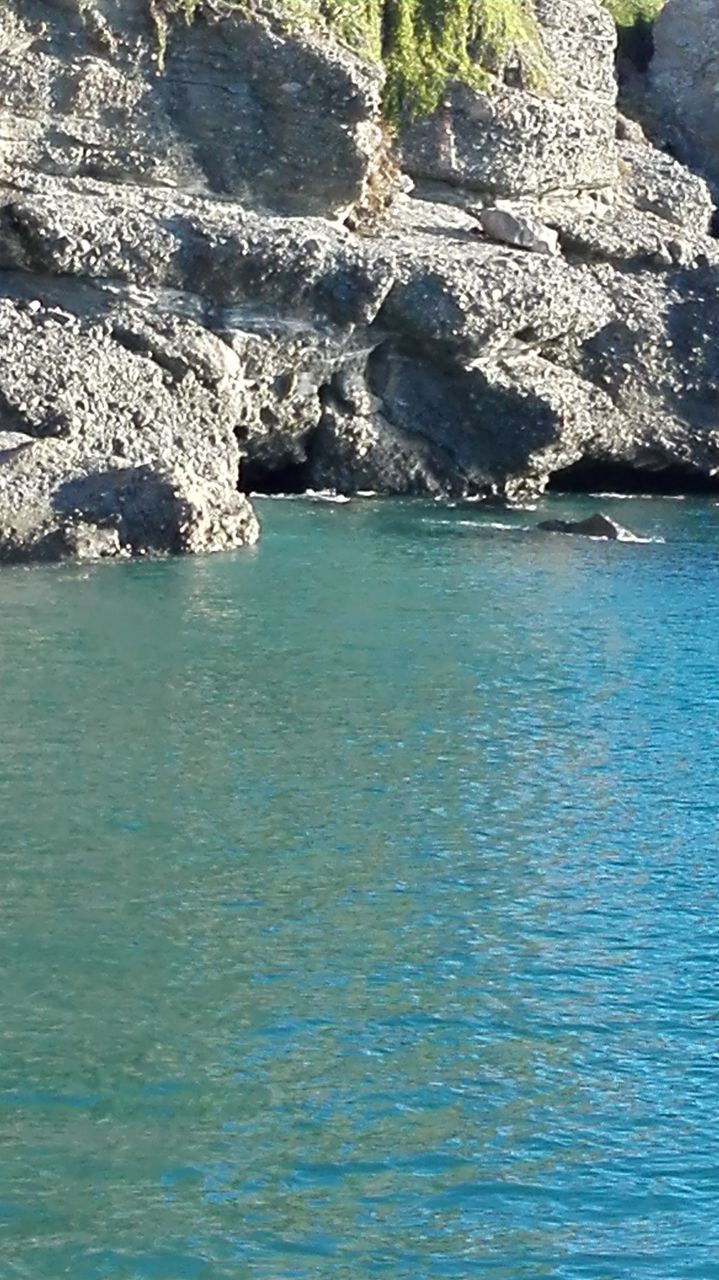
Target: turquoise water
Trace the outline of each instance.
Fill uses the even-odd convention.
[[[605,544],[522,532],[542,514],[365,501],[338,508],[305,502],[263,503],[265,538],[256,552],[203,560],[0,573],[0,806],[2,1017],[0,1023],[0,1276],[9,1280],[365,1280],[577,1278],[652,1280],[719,1277],[719,854],[717,845],[719,729],[719,510],[710,502],[650,501],[601,504],[637,531],[665,543]],[[552,500],[551,514],[587,513],[595,503]]]

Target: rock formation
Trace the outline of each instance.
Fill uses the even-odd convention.
[[[527,88],[519,66],[492,96],[457,84],[434,118],[408,123],[397,145],[416,188],[397,180],[380,117],[381,74],[317,30],[284,25],[274,11],[215,12],[207,1],[192,24],[171,23],[162,49],[143,0],[74,1],[5,0],[0,21],[0,558],[218,549],[254,541],[258,527],[246,494],[255,489],[313,488],[506,497],[541,491],[552,474],[588,460],[709,477],[719,469],[718,250],[709,233],[713,207],[705,182],[648,143],[639,127],[617,115],[612,24],[596,0],[535,0],[548,68],[543,89]],[[529,252],[519,235],[499,234],[494,208],[515,226],[540,229],[556,253]]]
[[[541,87],[527,87],[521,52],[509,84],[499,83],[486,93],[476,92],[464,85],[449,86],[445,107],[427,119],[417,121],[405,130],[402,141],[403,163],[412,177],[438,179],[498,197],[539,197],[556,192],[595,191],[614,186],[618,177],[618,152],[615,136],[617,94],[614,67],[616,29],[608,12],[595,0],[533,0],[544,51]],[[452,146],[448,146],[441,119],[448,108],[451,116]]]
[[[650,74],[655,97],[655,106],[674,146],[685,160],[707,176],[715,190],[719,192],[719,3],[715,0],[671,0],[658,18],[654,30],[654,53]]]
[[[582,520],[574,521],[555,519],[540,522],[537,527],[541,531],[566,535],[579,536],[612,541],[637,541],[636,536],[604,514],[597,512]]]

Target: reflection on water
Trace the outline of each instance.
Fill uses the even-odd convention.
[[[265,539],[256,552],[213,560],[5,572],[0,577],[0,773],[3,1011],[0,1027],[0,1276],[43,1280],[165,1280],[492,1277],[702,1278],[718,1275],[719,1134],[716,1126],[717,986],[718,513],[710,503],[621,502],[621,522],[666,544],[614,546],[521,532],[543,514],[500,516],[518,530],[491,529],[481,509],[446,510],[414,504],[265,504]],[[555,499],[552,513],[586,510]]]

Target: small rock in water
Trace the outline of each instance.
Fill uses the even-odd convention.
[[[635,535],[603,514],[598,512],[583,520],[575,521],[567,521],[558,519],[543,521],[538,524],[538,529],[548,532],[574,535],[611,540],[635,540]]]

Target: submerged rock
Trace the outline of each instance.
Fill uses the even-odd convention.
[[[546,532],[582,536],[610,540],[622,540],[629,541],[636,540],[635,535],[602,513],[595,513],[589,517],[578,521],[567,521],[558,519],[543,521],[538,524],[537,528]]]

